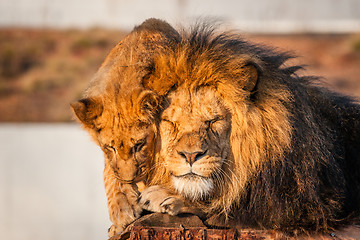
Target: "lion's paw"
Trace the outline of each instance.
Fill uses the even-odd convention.
[[[114,216],[117,218],[112,220],[113,224],[108,230],[108,234],[109,238],[115,235],[120,234],[124,231],[126,227],[138,218],[139,218],[141,212],[137,212],[134,210],[128,207],[123,207],[125,208],[120,208],[116,209],[116,213],[115,211],[112,216]],[[142,212],[142,207],[141,210]]]
[[[115,226],[117,225],[112,225],[108,230],[108,234],[109,238],[110,238],[116,235],[121,233],[124,229],[123,227]]]
[[[131,223],[140,217],[142,211],[142,207],[137,201],[136,195],[132,195],[130,191],[126,193],[119,192],[114,196],[108,200],[108,206],[109,210],[110,218],[113,224],[109,229],[108,233],[110,237],[120,233]]]
[[[171,196],[167,198],[160,204],[161,210],[161,212],[170,214],[171,215],[177,215],[181,210],[184,204],[183,205],[183,200],[179,198],[176,196]]]
[[[122,184],[121,189],[122,187],[122,191],[125,195],[127,200],[128,205],[130,206],[130,209],[128,210],[129,214],[134,216],[134,220],[140,217],[142,210],[142,206],[138,203],[139,193],[134,187],[133,185],[127,184]],[[125,205],[126,202],[124,201],[123,201]],[[125,206],[122,208],[126,208]]]
[[[172,195],[168,190],[163,187],[157,185],[153,186],[147,188],[143,190],[139,199],[139,202],[143,209],[154,212],[168,213],[170,215],[176,215],[181,212],[181,210],[184,206],[184,202],[182,198],[176,195]]]

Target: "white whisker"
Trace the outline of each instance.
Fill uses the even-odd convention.
[[[238,178],[236,174],[231,170],[231,166],[230,165],[226,160],[225,158],[223,162],[223,163],[228,165],[230,167],[228,168],[227,168],[231,173],[234,178],[235,176],[235,179],[240,186],[242,185],[240,180]],[[230,181],[231,180],[233,179],[228,176]]]

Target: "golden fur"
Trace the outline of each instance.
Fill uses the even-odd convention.
[[[360,107],[349,98],[337,95],[312,84],[314,78],[295,75],[300,66],[286,66],[285,62],[292,56],[248,43],[234,33],[221,33],[204,23],[195,27],[189,32],[184,32],[157,54],[151,67],[151,73],[144,80],[144,85],[165,98],[159,127],[160,137],[155,159],[155,168],[151,173],[151,184],[162,184],[180,194],[207,213],[209,225],[223,223],[230,225],[276,229],[292,232],[329,229],[348,218],[359,214],[360,146],[357,136],[359,132]]]
[[[291,127],[289,121],[289,113],[282,102],[291,101],[289,94],[284,86],[276,82],[261,86],[266,89],[258,98],[258,105],[256,106],[250,101],[250,92],[244,90],[245,86],[252,85],[251,81],[257,81],[257,73],[252,65],[259,61],[248,55],[236,56],[229,55],[225,63],[212,60],[210,49],[204,49],[200,52],[195,53],[196,65],[192,65],[190,70],[189,53],[192,49],[186,43],[177,48],[175,53],[171,54],[167,52],[158,56],[155,63],[155,69],[147,85],[158,92],[168,93],[168,106],[161,115],[162,121],[160,125],[161,147],[159,156],[156,160],[157,170],[152,178],[152,184],[167,184],[170,188],[174,188],[169,174],[178,175],[184,174],[180,169],[189,167],[183,157],[176,156],[179,149],[202,152],[207,151],[206,155],[219,155],[217,159],[196,161],[194,165],[201,164],[201,176],[208,178],[212,175],[216,176],[211,204],[206,206],[212,212],[221,212],[228,214],[235,202],[239,201],[248,179],[255,175],[263,161],[267,159],[273,162],[280,161],[282,154],[290,144]],[[224,125],[221,131],[214,130],[219,135],[216,139],[211,137],[211,129],[206,125],[218,117],[222,118],[213,123]],[[167,81],[178,87],[172,92],[167,92],[171,89],[167,86],[157,88],[149,85]],[[193,200],[203,200],[208,196],[194,193]],[[189,138],[184,141],[183,137],[190,134]],[[177,127],[169,127],[169,122]],[[189,181],[188,185],[197,183]],[[170,128],[177,128],[172,132]],[[172,145],[168,142],[176,142]],[[200,149],[194,149],[196,145]]]
[[[142,208],[137,201],[139,193],[135,184],[146,180],[146,176],[154,151],[154,142],[156,131],[154,120],[151,111],[156,111],[156,96],[152,92],[141,89],[134,89],[129,95],[123,94],[114,98],[104,97],[89,98],[76,103],[81,106],[87,106],[87,114],[88,118],[82,118],[85,126],[95,141],[101,148],[104,152],[105,160],[104,180],[106,193],[108,198],[108,204],[110,219],[114,225],[109,233],[111,235],[121,231],[131,222],[140,216]],[[94,118],[89,122],[89,114],[96,114]],[[75,110],[77,105],[73,105]]]
[[[105,170],[104,175],[111,218],[114,224],[112,234],[116,233],[138,216],[141,208],[173,214],[181,213],[188,201],[202,209],[207,215],[209,224],[219,225],[220,221],[228,225],[276,229],[291,232],[314,230],[327,230],[350,217],[359,215],[360,189],[360,143],[358,139],[360,126],[360,107],[349,98],[338,95],[313,85],[313,78],[295,75],[300,66],[286,66],[286,62],[291,56],[247,43],[234,33],[217,33],[205,24],[197,26],[189,32],[178,33],[170,26],[162,21],[150,20],[134,30],[127,39],[132,39],[128,44],[121,43],[110,53],[86,92],[83,99],[72,105],[77,116],[105,153]],[[139,195],[134,183],[146,178],[150,186]]]
[[[147,67],[152,56],[167,40],[166,35],[173,34],[171,26],[164,22],[155,19],[151,19],[137,27],[115,47],[109,54],[86,90],[82,99],[71,105],[77,117],[96,143],[101,147],[105,155],[104,179],[110,218],[113,224],[109,231],[110,236],[120,233],[127,225],[140,216],[142,207],[138,200],[139,195],[138,186],[146,180],[149,165],[153,158],[154,148],[154,142],[156,135],[155,117],[157,113],[159,100],[157,94],[142,87],[142,79],[147,75]],[[164,200],[169,194],[163,190],[164,195],[159,196]],[[175,199],[172,203],[180,205]]]

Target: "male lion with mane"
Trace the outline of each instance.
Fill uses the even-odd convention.
[[[181,195],[208,214],[210,224],[222,222],[229,226],[252,227],[264,229],[275,229],[291,233],[307,231],[326,231],[359,216],[360,194],[360,107],[353,99],[329,91],[315,84],[317,78],[297,75],[300,66],[287,66],[285,62],[293,56],[246,42],[238,34],[219,31],[201,23],[188,32],[183,31],[178,39],[169,42],[159,54],[155,54],[154,62],[149,68],[151,73],[144,80],[144,85],[165,98],[159,126],[158,148],[155,160],[155,169],[150,173],[151,185],[161,184]]]

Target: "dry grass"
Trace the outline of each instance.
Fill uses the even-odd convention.
[[[124,33],[117,31],[107,31],[96,29],[85,31],[70,30],[62,31],[18,29],[1,29],[0,35],[0,121],[69,121],[72,117],[68,103],[78,98],[97,69],[111,48],[124,37]]]
[[[61,30],[0,29],[0,121],[69,121],[73,118],[69,106],[70,102],[77,99],[112,47],[125,36],[125,32],[94,29],[86,31],[70,30]],[[348,94],[360,97],[360,34],[356,35],[251,35],[247,36],[250,40],[293,52],[301,57],[295,61],[299,63],[309,65],[307,73],[324,76],[330,87]]]

